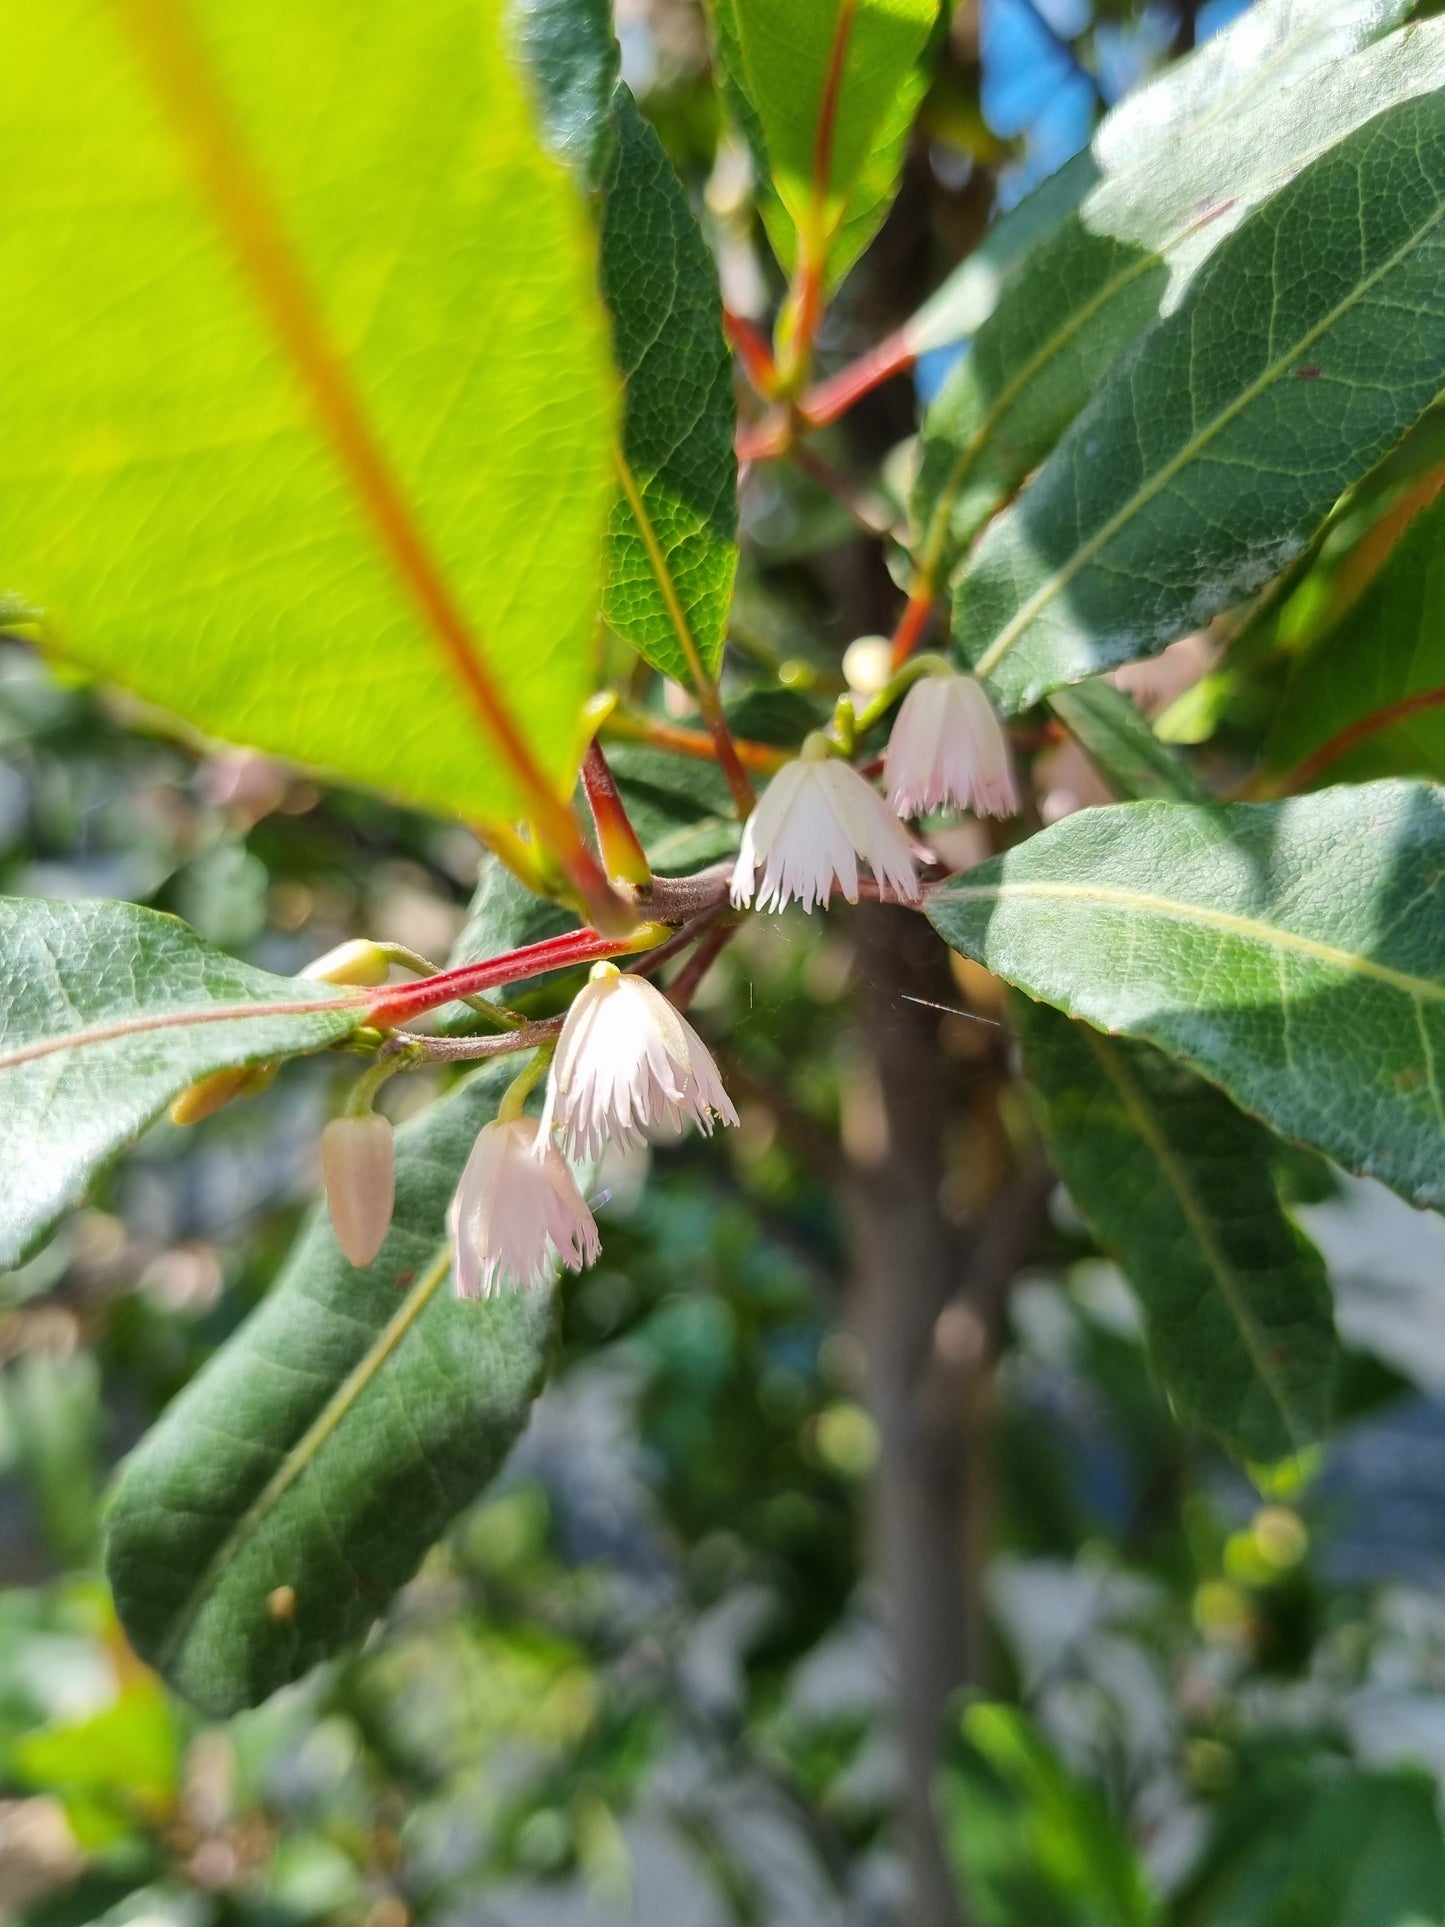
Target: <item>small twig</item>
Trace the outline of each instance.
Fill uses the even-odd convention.
[[[714,962],[738,929],[738,922],[718,922],[701,938],[692,956],[667,989],[668,998],[678,1010],[686,1010]]]
[[[665,750],[702,760],[717,761],[715,738],[706,732],[619,710],[610,714],[601,725],[601,735],[610,738],[644,742]],[[746,768],[763,775],[771,775],[791,757],[792,751],[734,737],[731,743],[739,762]]]
[[[1276,793],[1290,794],[1305,787],[1338,759],[1373,736],[1416,715],[1445,706],[1445,686],[1400,699],[1356,720],[1323,743],[1299,763],[1279,784]]]
[[[394,1032],[378,1055],[379,1059],[404,1052],[417,1061],[464,1061],[481,1060],[534,1049],[553,1040],[562,1028],[565,1016],[559,1015],[504,1035],[486,1038],[433,1036],[402,1031]]]
[[[798,468],[841,505],[864,534],[877,538],[883,538],[895,533],[895,523],[890,519],[880,519],[853,483],[834,469],[805,444],[797,441],[789,452],[789,457]]]

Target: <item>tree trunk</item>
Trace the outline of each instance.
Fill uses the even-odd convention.
[[[940,1842],[932,1794],[943,1716],[949,1698],[970,1675],[969,1621],[965,1581],[967,1400],[931,1383],[938,1323],[957,1287],[959,1243],[939,1209],[947,1090],[937,1011],[904,999],[916,996],[934,1004],[956,1001],[939,941],[915,913],[867,904],[856,913],[863,1028],[860,1059],[843,1111],[852,1244],[848,1318],[866,1356],[866,1395],[881,1438],[873,1498],[874,1559],[894,1650],[896,1723],[903,1768],[903,1819],[910,1888],[909,1927],[955,1927],[962,1915]],[[959,1374],[943,1374],[959,1390]]]

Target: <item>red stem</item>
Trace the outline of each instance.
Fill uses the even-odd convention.
[[[584,927],[493,958],[438,973],[411,985],[399,986],[379,997],[367,1012],[367,1022],[377,1028],[395,1028],[447,1003],[538,974],[623,955],[651,945],[652,933],[650,927],[645,937],[615,938],[600,935],[595,929]]]
[[[738,461],[742,466],[754,461],[776,459],[788,452],[793,439],[796,423],[794,414],[789,409],[779,408],[771,411],[759,421],[739,426],[735,439],[735,448]]]
[[[807,390],[794,409],[776,408],[754,423],[740,425],[735,441],[739,463],[779,458],[791,451],[798,428],[812,429],[827,426],[851,409],[863,396],[912,366],[916,357],[902,329],[877,344],[829,378]]]
[[[1445,705],[1445,686],[1401,699],[1378,710],[1346,727],[1305,758],[1286,778],[1283,787],[1288,793],[1303,788],[1322,771],[1346,753],[1374,735],[1413,716]]]
[[[889,336],[828,379],[810,388],[801,399],[799,413],[808,427],[821,427],[839,418],[863,396],[894,376],[910,368],[916,358],[904,330]]]
[[[893,637],[891,663],[894,671],[902,666],[915,649],[930,618],[936,598],[932,589],[920,583],[910,595]]]
[[[638,741],[700,760],[717,761],[717,748],[714,738],[707,732],[649,717],[644,719],[626,715],[613,715],[602,724],[603,732],[624,741]],[[731,740],[734,753],[743,768],[769,777],[791,758],[791,751],[733,736]]]
[[[589,745],[582,766],[582,779],[605,868],[610,878],[642,888],[651,882],[651,871],[645,852],[628,815],[625,804],[599,742],[594,738]]]
[[[723,316],[725,332],[752,386],[762,395],[771,394],[775,370],[774,358],[771,345],[763,334],[748,320],[724,307]]]

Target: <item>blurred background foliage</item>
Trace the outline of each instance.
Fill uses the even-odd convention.
[[[496,1927],[632,1918],[659,1927],[884,1922],[903,1891],[888,1656],[865,1554],[865,1497],[880,1447],[842,1297],[847,1255],[831,1150],[858,1052],[853,1001],[869,970],[843,914],[806,942],[791,919],[751,923],[698,999],[744,1116],[738,1133],[608,1169],[604,1261],[564,1286],[558,1367],[502,1480],[461,1520],[362,1651],[222,1726],[201,1721],[129,1655],[98,1572],[104,1486],[115,1462],[265,1291],[316,1183],[316,1139],[346,1076],[335,1060],[293,1063],[267,1092],[187,1133],[162,1124],[37,1258],[0,1281],[0,1914],[11,1922]],[[938,1797],[955,1874],[980,1927],[1396,1927],[1445,1919],[1445,1299],[1445,1227],[1366,1182],[1339,1182],[1301,1161],[1298,1211],[1328,1259],[1348,1356],[1337,1432],[1324,1457],[1266,1493],[1172,1416],[1146,1370],[1134,1302],[1059,1194],[993,1331],[956,1334],[975,1392],[967,1478],[977,1689],[952,1715]],[[282,974],[361,931],[443,955],[462,924],[480,850],[465,833],[308,780],[250,753],[181,747],[137,705],[57,680],[18,647],[0,648],[0,888],[9,894],[124,897],[178,913],[208,939]],[[831,317],[823,347],[840,359],[899,322],[1004,206],[1083,144],[1102,105],[1238,9],[1088,0],[990,0],[955,14],[895,212]],[[889,584],[836,499],[779,465],[755,474],[742,501],[749,546],[734,640],[804,690],[836,681],[838,647],[885,620]],[[1142,693],[1225,764],[1250,758],[1293,660],[1350,601],[1349,557],[1439,458],[1439,424],[1428,422],[1215,673]],[[707,220],[732,306],[753,311],[775,290],[736,146],[721,140],[701,11],[678,0],[619,0],[625,70]],[[940,1033],[960,1103],[946,1158],[944,1205],[960,1224],[1028,1128],[1007,1082],[998,987],[959,964],[959,1006]],[[837,442],[881,456],[911,432],[914,399],[897,383],[862,405]],[[1055,767],[1040,785],[1046,814],[1093,800],[1087,770]]]

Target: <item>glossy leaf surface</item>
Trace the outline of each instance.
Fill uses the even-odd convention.
[[[1445,1204],[1445,812],[1445,795],[1432,785],[1390,781],[1320,792],[1281,803],[1203,807],[1146,802],[1081,812],[931,894],[927,914],[946,940],[1020,989],[1102,1029],[1148,1040],[1210,1079],[1285,1136],[1322,1150],[1352,1170],[1379,1177],[1419,1204]]]
[[[1420,414],[1445,378],[1445,92],[1406,101],[1378,116],[1309,166],[1222,243],[1191,283],[1179,308],[1148,331],[1131,357],[1118,364],[1015,506],[994,520],[956,587],[954,641],[1008,710],[1023,706],[1056,687],[1158,650],[1262,585],[1295,557],[1346,486],[1369,468]]]
[[[1000,243],[1048,195],[1062,204],[997,297],[998,314],[979,313],[976,340],[925,416],[920,469],[911,504],[918,563],[932,580],[946,576],[983,523],[1035,467],[1090,398],[1113,361],[1159,312],[1173,305],[1199,265],[1258,203],[1310,160],[1391,102],[1445,82],[1445,33],[1415,28],[1346,59],[1389,24],[1379,9],[1365,4],[1302,7],[1292,1],[1263,5],[1106,117],[1087,156],[1081,156],[998,225]],[[1263,88],[1239,41],[1255,51],[1274,84]]]

